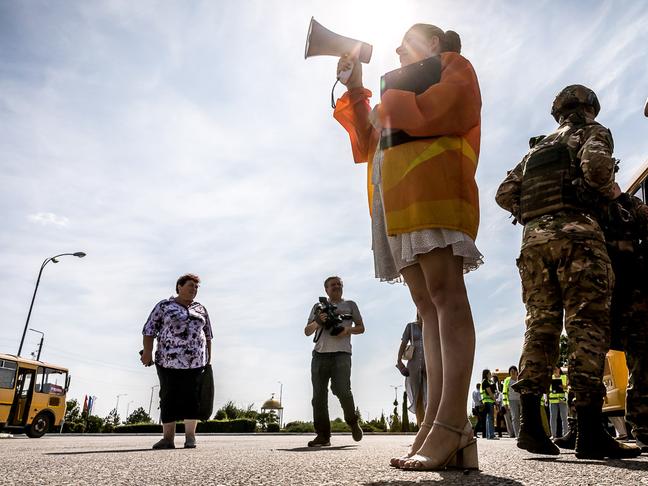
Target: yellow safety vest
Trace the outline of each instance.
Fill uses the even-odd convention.
[[[555,391],[553,387],[553,382],[549,395],[549,403],[557,403],[566,402],[567,398],[567,375],[560,375],[560,377],[562,384],[563,392],[559,392]],[[552,376],[552,380],[557,380],[559,377],[557,376]]]

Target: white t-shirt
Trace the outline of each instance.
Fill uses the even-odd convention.
[[[321,353],[343,352],[352,354],[351,335],[343,336],[332,336],[329,329],[321,328],[316,331],[315,335],[316,341],[314,347],[314,351]],[[337,305],[336,314],[347,314],[352,316],[352,318],[343,320],[340,325],[346,327],[352,327],[352,323],[359,324],[361,321],[361,316],[358,307],[354,301],[350,300],[342,300],[333,305]],[[310,312],[307,323],[313,322],[315,315],[316,304]]]

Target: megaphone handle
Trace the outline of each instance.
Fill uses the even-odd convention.
[[[350,77],[353,71],[353,68],[350,69],[342,71],[338,74],[337,79],[344,84],[346,84]]]

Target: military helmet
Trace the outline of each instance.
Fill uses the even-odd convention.
[[[600,104],[596,95],[592,90],[582,85],[570,85],[561,90],[553,101],[551,113],[555,120],[559,122],[560,116],[573,112],[580,106],[591,106],[594,110],[594,116],[598,115],[600,108]]]

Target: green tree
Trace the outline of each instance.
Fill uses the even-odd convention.
[[[267,431],[268,424],[274,423],[278,423],[278,418],[276,414],[275,410],[270,410],[267,412],[258,413],[256,419],[262,431]]]
[[[112,409],[109,414],[105,419],[104,421],[106,425],[110,427],[110,426],[115,427],[119,425],[120,425],[121,421],[120,417],[118,414],[116,409]]]
[[[254,404],[250,404],[245,408],[238,407],[234,402],[230,400],[218,410],[215,414],[214,419],[219,420],[231,420],[239,418],[247,418],[256,420],[259,413],[253,409]]]
[[[128,416],[126,420],[126,424],[143,423],[152,423],[152,419],[144,409],[143,407],[140,407],[135,410]]]
[[[64,421],[68,423],[75,423],[81,420],[81,413],[78,401],[75,399],[66,401],[66,410],[64,418]]]
[[[99,433],[103,431],[104,425],[104,419],[98,416],[94,415],[89,415],[86,420],[86,425],[85,432],[90,433]]]
[[[409,432],[409,419],[408,414],[407,397],[407,393],[403,392],[402,415],[402,420],[401,431],[404,432]]]

